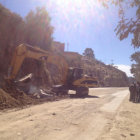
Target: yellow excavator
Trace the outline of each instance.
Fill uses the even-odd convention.
[[[6,90],[6,92],[8,88],[10,90],[15,88],[13,84],[24,60],[26,58],[30,58],[42,61],[42,63],[50,63],[56,65],[59,71],[63,75],[61,79],[61,85],[56,85],[52,87],[52,91],[57,93],[58,94],[67,94],[68,92],[68,90],[75,90],[77,96],[87,96],[88,94],[88,88],[91,87],[97,87],[98,85],[98,83],[97,78],[86,76],[83,75],[83,69],[79,68],[69,68],[69,67],[63,56],[59,54],[55,54],[54,52],[49,52],[41,49],[37,47],[33,47],[29,45],[25,44],[21,44],[15,49],[11,62],[8,73],[8,77],[6,81],[7,81],[5,87],[4,87]]]

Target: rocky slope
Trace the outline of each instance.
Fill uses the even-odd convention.
[[[88,61],[88,63],[86,59],[86,63],[84,60],[84,68],[87,70],[85,70],[87,74],[90,74],[98,78],[99,80],[100,86],[104,86],[107,87],[105,86],[109,87],[107,86],[114,87],[123,87],[128,86],[129,82],[127,77],[126,74],[113,66],[109,65],[105,65],[105,64],[97,60]]]
[[[106,65],[102,62],[97,60],[98,59],[88,59],[85,57],[77,53],[71,52],[67,53],[65,56],[68,61],[68,62],[70,66],[80,67],[84,68],[84,70],[85,74],[90,75],[94,77],[97,77],[99,81],[100,86],[106,87],[110,86],[111,87],[124,87],[129,85],[129,81],[128,78],[124,72],[111,65]]]

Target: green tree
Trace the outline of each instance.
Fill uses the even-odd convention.
[[[88,59],[95,59],[94,50],[93,52],[92,48],[86,48],[84,51],[83,55]]]
[[[25,38],[26,43],[27,43],[34,46],[38,46],[42,48],[43,49],[47,50],[51,50],[51,45],[53,40],[52,36],[53,32],[53,26],[52,28],[50,21],[51,23],[51,20],[48,13],[45,8],[46,7],[38,8],[40,7],[36,8],[36,11],[30,11],[28,15],[26,16],[25,21],[26,25]]]

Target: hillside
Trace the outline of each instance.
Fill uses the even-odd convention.
[[[107,86],[114,87],[123,87],[128,86],[128,83],[129,85],[128,79],[125,73],[118,69],[110,65],[106,65],[103,63],[97,60],[88,61],[88,63],[86,59],[86,62],[84,62],[84,68],[86,69],[86,73],[88,74],[92,74],[94,76],[98,77],[100,84],[100,86],[102,86],[109,87]]]
[[[88,59],[85,57],[77,53],[71,52],[66,52],[66,56],[65,54],[66,59],[68,62],[70,66],[79,67],[83,67],[84,69],[85,74],[90,75],[94,77],[97,77],[99,81],[100,85],[101,86],[106,87],[110,86],[111,87],[123,87],[128,86],[129,82],[128,78],[124,72],[118,69],[111,65],[106,65],[102,62],[96,59]]]

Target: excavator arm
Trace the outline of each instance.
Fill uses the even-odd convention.
[[[17,47],[16,48],[13,55],[11,63],[9,68],[8,75],[8,79],[13,80],[16,78],[17,73],[18,73],[25,58],[31,58],[33,59],[45,61],[45,62],[50,63],[56,65],[59,70],[60,73],[63,73],[63,77],[61,82],[64,83],[65,83],[67,75],[68,69],[68,65],[62,56],[59,55],[59,56],[53,53],[46,51],[43,50],[37,47],[33,47],[29,45],[22,44]]]

